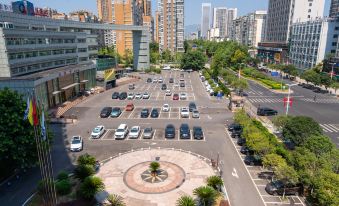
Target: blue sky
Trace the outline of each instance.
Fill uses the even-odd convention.
[[[267,9],[268,4],[268,0],[185,0],[185,25],[199,24],[201,16],[201,3],[206,2],[211,2],[213,7],[223,6],[230,7],[234,7],[238,8],[238,15],[243,15],[252,11],[257,10],[263,10]],[[29,0],[34,4],[39,7],[49,7],[54,8],[61,12],[68,12],[76,10],[83,9],[89,10],[96,14],[97,12],[96,4],[96,0]],[[325,15],[329,14],[328,13],[330,0],[326,0]],[[152,6],[153,12],[156,8],[156,0],[152,0]],[[1,3],[10,3],[12,0],[1,0]]]

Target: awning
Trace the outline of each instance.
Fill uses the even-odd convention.
[[[60,91],[55,91],[51,94],[54,95],[56,95],[62,92]]]
[[[80,83],[85,83],[89,81],[90,80],[84,80],[80,81]]]
[[[80,84],[78,83],[75,83],[71,84],[67,86],[62,88],[61,90],[67,90],[68,89],[76,86]]]

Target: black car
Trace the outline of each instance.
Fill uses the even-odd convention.
[[[159,116],[159,114],[158,109],[154,108],[153,108],[151,112],[151,117],[154,118],[158,118]]]
[[[285,184],[281,181],[277,180],[278,181],[273,181],[267,184],[265,188],[265,190],[268,194],[273,195],[284,195],[282,194],[289,195],[298,195],[302,193],[301,191],[301,187],[299,185],[289,184]]]
[[[148,83],[152,83],[152,79],[150,78],[148,78],[146,82]]]
[[[241,138],[241,134],[243,133],[236,132],[232,132],[231,135],[232,138]]]
[[[269,116],[276,115],[279,113],[275,110],[270,108],[263,107],[261,107],[257,109],[257,115],[262,116]]]
[[[196,104],[194,102],[190,102],[189,105],[189,111],[192,112],[192,111],[197,109]]]
[[[312,90],[313,88],[314,90],[315,86],[310,84],[305,84],[301,87]]]
[[[164,90],[168,89],[167,88],[167,85],[166,84],[162,84],[162,85],[161,89]]]
[[[141,118],[148,118],[149,116],[149,109],[145,109],[147,108],[143,109],[142,109],[141,113],[140,117],[141,115]]]
[[[175,129],[174,125],[170,124],[168,124],[165,129],[165,138],[175,138]]]
[[[193,128],[193,138],[199,140],[203,140],[204,137],[203,132],[201,127],[197,126],[196,126],[194,127]]]
[[[172,78],[170,78],[169,81],[169,83],[174,83],[174,79]]]
[[[190,129],[188,124],[183,123],[182,125],[181,123],[180,130],[180,138],[183,139],[190,139]]]
[[[240,146],[242,146],[246,144],[246,139],[244,138],[240,138],[237,140],[237,144]]]
[[[260,157],[261,156],[255,155],[247,155],[244,160],[244,162],[246,165],[257,166],[262,166],[262,161]]]
[[[228,126],[228,131],[233,132],[237,132],[242,131],[242,126],[240,124],[236,123],[233,123]]]
[[[242,146],[240,150],[241,153],[247,155],[253,155],[254,153],[254,151],[250,148],[246,146]]]
[[[121,92],[119,96],[120,101],[121,100],[125,100],[127,97],[127,92]]]
[[[101,110],[100,115],[101,118],[105,118],[109,117],[112,111],[112,108],[110,107],[105,107]]]
[[[114,92],[112,95],[112,99],[118,99],[119,97],[119,92]]]
[[[180,85],[180,87],[185,87],[185,83],[181,82]]]
[[[262,179],[272,180],[272,179],[274,176],[274,172],[270,171],[263,171],[265,172],[260,172],[258,175],[259,178]]]

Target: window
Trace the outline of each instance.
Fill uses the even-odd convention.
[[[332,46],[337,46],[337,42],[332,42]]]
[[[78,43],[86,43],[86,39],[78,39]]]
[[[79,48],[78,51],[80,53],[87,52],[87,48]]]
[[[80,57],[79,59],[79,63],[80,62],[88,61],[88,57]]]
[[[338,38],[338,34],[334,34],[333,37],[334,38]]]

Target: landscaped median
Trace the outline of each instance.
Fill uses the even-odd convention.
[[[243,110],[236,113],[234,121],[238,123],[243,127],[241,137],[246,139],[246,145],[253,153],[248,156],[254,156],[259,159],[263,167],[273,171],[273,177],[271,181],[278,181],[283,183],[283,185],[293,185],[300,188],[297,193],[305,196],[307,201],[314,205],[335,206],[339,205],[339,151],[326,135],[322,135],[322,130],[318,123],[309,117],[299,116],[293,117],[287,116],[278,116],[272,121],[282,132],[282,141],[278,141],[277,137],[269,132],[259,121],[251,118]],[[283,196],[287,187],[283,187],[284,191]]]
[[[215,93],[221,92],[226,96],[228,96],[230,93],[230,91],[219,79],[216,84],[211,77],[211,75],[208,70],[204,69],[203,71],[202,69],[202,73],[205,78],[206,82],[207,80],[208,82],[211,87],[211,88],[214,92]]]

